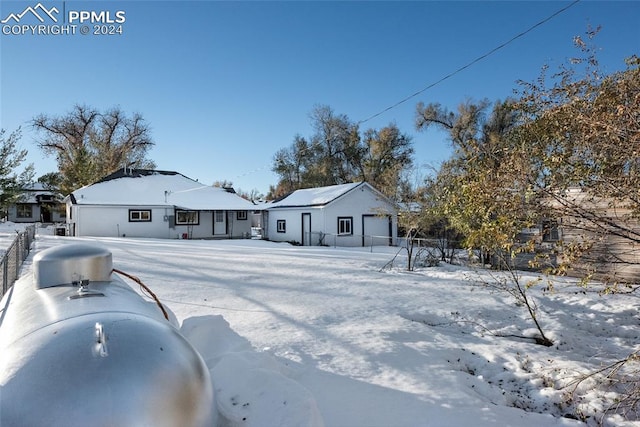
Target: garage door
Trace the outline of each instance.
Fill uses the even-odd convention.
[[[379,245],[391,245],[391,234],[390,217],[373,215],[362,215],[363,232],[362,245],[364,246]]]

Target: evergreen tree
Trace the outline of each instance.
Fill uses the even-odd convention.
[[[20,129],[14,131],[7,135],[5,129],[0,129],[0,209],[5,217],[9,205],[18,202],[21,194],[22,190],[32,182],[34,175],[33,165],[27,165],[22,171],[18,172],[18,168],[24,163],[27,155],[27,150],[18,148],[18,143],[21,137],[21,133]]]

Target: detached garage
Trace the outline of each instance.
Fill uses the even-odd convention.
[[[394,245],[397,237],[397,212],[393,204],[381,193],[366,182],[361,182],[298,190],[283,198],[268,205],[263,213],[264,235],[270,241],[285,241],[302,245],[355,246]]]

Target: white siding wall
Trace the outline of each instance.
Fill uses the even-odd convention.
[[[214,235],[214,227],[215,211],[199,211],[200,218],[199,225],[192,226],[192,230],[190,234],[187,225],[176,225],[175,229],[179,238],[185,233],[193,239],[202,238],[243,238],[250,237],[251,233],[251,227],[250,212],[247,212],[247,220],[237,220],[237,211],[223,211],[223,217],[224,221],[221,223],[215,223],[216,231]]]
[[[317,232],[325,233],[323,244],[333,246],[363,246],[363,220],[365,223],[365,246],[372,244],[372,235],[374,245],[389,245],[389,221],[387,216],[378,216],[386,211],[392,214],[392,243],[396,243],[397,235],[397,216],[392,206],[384,199],[379,199],[377,194],[365,186],[361,186],[322,208],[275,208],[269,210],[268,219],[268,238],[273,241],[289,241],[302,242],[302,225],[301,220],[303,212],[311,212],[311,218],[312,244],[317,244]],[[352,217],[352,235],[338,235],[338,217]],[[277,233],[277,220],[286,220],[286,233]],[[363,219],[363,214],[374,216]]]
[[[227,220],[229,223],[229,231],[232,238],[251,238],[251,231],[253,211],[247,211],[246,216],[247,220],[237,220],[237,211],[228,211]]]
[[[180,239],[185,236],[192,239],[219,237],[219,238],[232,237],[236,238],[250,237],[251,223],[249,214],[246,220],[237,220],[236,211],[229,211],[228,215],[224,215],[225,221],[229,221],[229,228],[230,234],[213,235],[213,223],[214,215],[213,211],[200,211],[198,225],[175,225],[175,213],[173,208],[159,207],[90,206],[67,204],[68,223],[75,223],[75,236],[114,237],[118,236]],[[129,209],[140,210],[152,210],[152,222],[129,222]]]
[[[200,238],[210,238],[213,234],[212,228],[213,212],[211,211],[199,211],[199,221],[197,225],[175,225],[175,229],[171,229],[170,238],[182,238],[186,235],[187,238],[197,239]]]
[[[383,238],[389,235],[388,219],[379,215],[385,213],[391,213],[395,210],[383,199],[379,199],[377,194],[365,186],[361,186],[335,201],[326,207],[326,232],[332,234],[338,234],[338,217],[352,217],[352,235],[339,235],[334,237],[336,246],[362,246],[363,238],[363,214],[376,216],[366,219],[365,240],[365,245],[371,245],[371,236],[379,236],[373,240],[373,245],[388,245],[389,241]],[[395,234],[397,218],[394,214],[391,218],[394,222],[392,229]],[[328,244],[333,245],[332,241],[324,241]],[[395,235],[393,240],[395,242]]]
[[[71,205],[71,217],[67,222],[74,223],[76,236],[116,237],[146,237],[165,238],[178,236],[170,236],[169,222],[165,219],[165,215],[172,215],[172,211],[163,207],[157,208],[141,207],[99,206]],[[129,209],[150,209],[152,213],[152,222],[129,222]]]
[[[268,220],[269,239],[273,241],[293,241],[301,243],[301,231],[302,227],[301,220],[301,210],[294,208],[283,208],[281,209],[274,209],[269,211]],[[284,233],[278,232],[277,224],[279,220],[284,220],[286,223],[286,232]],[[313,221],[313,213],[312,215],[312,223]]]

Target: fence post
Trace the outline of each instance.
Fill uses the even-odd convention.
[[[13,281],[17,280],[19,273],[18,271],[21,264],[20,255],[20,234],[14,243],[15,245],[15,265]]]
[[[5,253],[2,257],[3,279],[3,284],[2,288],[3,292],[2,293],[2,297],[8,290],[8,259],[6,251]]]

